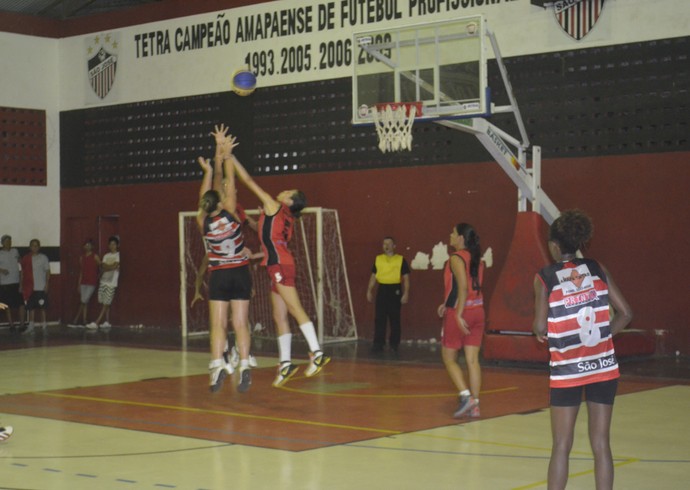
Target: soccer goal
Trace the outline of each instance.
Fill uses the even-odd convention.
[[[300,219],[296,220],[290,247],[295,259],[297,275],[296,286],[303,306],[317,328],[319,340],[322,344],[336,342],[357,340],[357,332],[351,294],[348,279],[337,210],[313,207],[303,209]],[[179,212],[180,288],[181,323],[183,341],[189,336],[208,335],[208,294],[207,277],[201,289],[205,301],[197,301],[192,308],[197,271],[205,252],[203,241],[196,223],[196,212]],[[275,338],[275,330],[272,318],[270,292],[270,279],[264,267],[260,266],[258,261],[253,261],[251,267],[254,295],[250,302],[249,321],[253,336]],[[243,231],[245,242],[251,251],[259,251],[260,247],[257,233],[245,226]],[[299,334],[299,328],[291,317],[291,328],[295,334]],[[248,215],[258,217],[258,210],[246,210]]]

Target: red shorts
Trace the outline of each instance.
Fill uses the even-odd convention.
[[[443,319],[442,334],[442,346],[447,348],[459,350],[466,345],[480,347],[485,327],[485,315],[483,307],[471,308],[463,310],[463,317],[467,323],[470,333],[469,335],[464,334],[457,322],[455,308],[446,308]]]
[[[296,273],[294,264],[286,265],[288,264],[277,264],[268,266],[266,267],[271,280],[271,291],[277,293],[278,291],[276,285],[279,284],[283,286],[295,287],[295,279]]]

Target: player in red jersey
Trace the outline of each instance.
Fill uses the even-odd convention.
[[[275,198],[263,190],[252,178],[238,160],[234,157],[234,166],[239,178],[262,201],[262,211],[260,216],[258,230],[264,255],[261,265],[266,265],[271,279],[271,292],[273,316],[277,328],[280,362],[273,386],[279,387],[289,380],[296,372],[298,368],[291,361],[291,344],[292,336],[289,324],[288,313],[294,317],[309,345],[310,353],[310,363],[304,374],[309,377],[318,373],[330,360],[321,350],[314,326],[301,304],[295,285],[295,266],[294,259],[288,247],[292,234],[294,221],[306,204],[306,198],[300,190],[287,190],[282,192]]]
[[[438,315],[443,318],[442,341],[442,359],[449,375],[459,392],[459,403],[453,417],[458,418],[467,415],[479,418],[479,395],[481,387],[481,368],[479,362],[479,353],[485,326],[485,317],[481,287],[483,281],[484,263],[481,258],[480,239],[474,228],[466,223],[460,223],[453,227],[450,237],[450,245],[454,250],[445,266],[444,277],[445,302],[438,307]],[[463,349],[469,377],[469,390],[458,360],[459,349]]]
[[[578,209],[563,213],[550,227],[548,247],[556,263],[541,270],[534,279],[535,301],[535,315],[533,330],[540,342],[548,341],[551,358],[550,393],[552,436],[552,450],[548,473],[548,489],[565,489],[569,468],[569,455],[573,442],[574,427],[584,391],[589,419],[589,436],[595,462],[596,490],[612,489],[613,485],[614,471],[609,439],[611,420],[619,373],[612,340],[612,336],[624,329],[632,319],[632,311],[607,270],[595,260],[579,258],[575,255],[591,238],[593,228],[590,218]],[[616,313],[613,319],[609,319],[609,305]]]
[[[225,180],[215,179],[223,188],[212,189],[213,173],[209,160],[199,157],[198,161],[204,172],[200,193],[199,211],[197,215],[197,223],[206,244],[211,274],[209,282],[209,301],[211,360],[209,365],[210,375],[210,388],[213,393],[221,388],[225,374],[232,374],[233,368],[222,358],[227,342],[228,305],[231,307],[232,322],[240,352],[240,379],[237,390],[244,393],[251,384],[251,375],[249,367],[249,346],[250,340],[248,326],[249,301],[251,296],[251,277],[248,264],[249,260],[244,245],[240,221],[236,213],[236,197],[232,150],[235,145],[235,140],[226,136],[227,128],[222,125],[216,127],[213,133],[216,143],[216,159],[222,159],[225,172]]]

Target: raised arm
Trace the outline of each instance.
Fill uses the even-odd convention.
[[[199,300],[203,299],[201,292],[201,288],[208,265],[209,261],[207,253],[206,255],[205,253],[197,271],[195,282],[195,294],[191,303],[190,307],[193,307],[195,303]]]
[[[262,203],[265,214],[270,216],[275,214],[281,206],[271,195],[266,192],[256,183],[236,157],[232,155],[234,163],[234,167],[238,177],[251,192],[253,192]]]
[[[235,137],[227,136],[223,145],[223,167],[226,175],[222,181],[222,190],[220,194],[224,208],[231,213],[235,214],[237,206],[237,192],[235,180],[235,170],[234,163],[236,160],[231,152],[238,144]]]
[[[207,191],[211,190],[212,180],[212,170],[210,160],[199,157],[198,162],[204,174],[203,175],[199,193],[199,208],[196,219],[199,227],[202,228],[205,217],[206,219],[207,214],[201,202],[204,195]]]

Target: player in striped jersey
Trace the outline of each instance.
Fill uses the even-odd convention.
[[[209,365],[210,377],[210,388],[213,393],[221,388],[225,374],[232,374],[234,368],[223,359],[227,341],[228,305],[231,309],[232,322],[240,352],[240,379],[237,390],[245,393],[251,384],[251,375],[249,367],[249,348],[250,340],[248,326],[249,302],[252,288],[248,254],[244,246],[241,224],[236,212],[237,201],[236,197],[232,150],[236,146],[234,138],[227,137],[227,128],[221,124],[212,134],[216,142],[216,159],[222,159],[226,177],[222,182],[223,188],[212,189],[213,179],[213,171],[209,160],[200,157],[198,161],[204,173],[200,191],[199,211],[197,215],[197,223],[206,244],[210,272],[209,289],[209,301],[211,360]]]
[[[612,412],[619,374],[612,337],[626,327],[632,319],[632,311],[607,270],[595,260],[576,257],[576,252],[584,247],[592,236],[592,224],[590,218],[578,209],[563,213],[550,227],[548,247],[556,263],[542,269],[535,278],[535,315],[533,330],[540,343],[547,339],[551,356],[550,393],[552,436],[552,450],[548,473],[548,489],[562,489],[566,486],[569,468],[569,455],[573,442],[574,427],[584,391],[589,417],[589,437],[595,460],[595,478],[597,490],[612,489],[614,472],[609,437]],[[609,316],[609,305],[616,311],[612,320]]]

